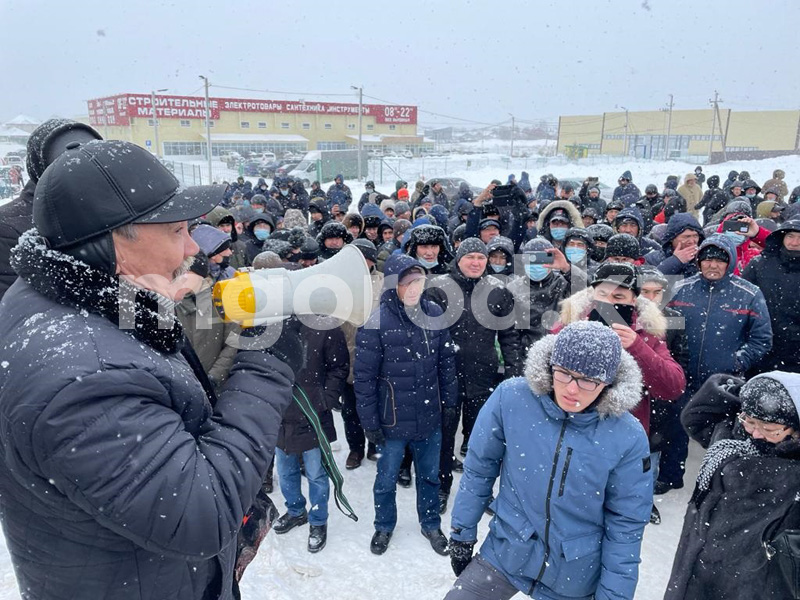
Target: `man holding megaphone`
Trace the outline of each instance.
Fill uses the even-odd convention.
[[[224,186],[185,188],[147,150],[126,142],[95,141],[71,145],[40,177],[33,205],[35,230],[27,232],[13,252],[12,265],[20,277],[3,297],[0,342],[3,351],[0,387],[2,452],[0,456],[0,515],[19,586],[31,598],[230,599],[232,594],[237,532],[260,487],[273,455],[278,431],[302,357],[296,340],[284,334],[265,351],[239,351],[226,382],[215,391],[194,352],[186,346],[182,327],[174,312],[176,281],[199,249],[188,233],[187,222],[206,213],[223,200]]]

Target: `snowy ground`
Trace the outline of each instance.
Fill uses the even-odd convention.
[[[243,579],[242,590],[244,599],[305,600],[373,600],[378,599],[441,600],[455,580],[448,559],[435,554],[427,541],[420,535],[415,506],[415,489],[397,488],[398,524],[388,550],[383,556],[373,556],[369,550],[374,513],[371,492],[376,470],[375,463],[365,460],[356,471],[346,471],[344,465],[347,454],[341,416],[336,412],[335,419],[340,441],[334,443],[336,461],[345,477],[345,493],[359,518],[357,524],[340,514],[331,498],[327,547],[314,556],[306,551],[308,527],[304,526],[281,536],[269,533]],[[642,561],[636,600],[660,600],[663,596],[681,529],[683,517],[701,455],[700,447],[692,445],[686,488],[656,498],[664,522],[658,526],[648,525],[645,532]],[[0,538],[0,600],[20,600],[4,541]],[[276,489],[272,499],[281,512],[285,511],[276,476]],[[448,532],[450,511],[453,501],[453,496],[442,522],[444,532]],[[478,528],[482,540],[487,531],[489,517],[485,517]],[[455,473],[454,491],[461,476]]]

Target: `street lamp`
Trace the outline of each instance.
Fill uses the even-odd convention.
[[[163,88],[151,92],[151,103],[153,118],[155,152],[158,159],[161,156],[160,149],[158,131],[158,121],[156,109],[156,94],[159,93],[168,91],[168,88]]]
[[[212,146],[210,128],[210,114],[211,116],[209,97],[209,82],[206,76],[201,75],[198,77],[204,80],[205,96],[205,113],[206,127],[207,147],[208,169],[208,183],[211,184],[213,179],[212,170]]]
[[[358,124],[358,152],[357,161],[358,177],[359,183],[362,179],[362,119],[363,97],[363,87],[351,86],[350,88],[358,91],[359,95]]]

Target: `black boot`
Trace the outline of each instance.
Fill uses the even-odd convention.
[[[378,459],[376,446],[369,441],[367,451],[367,459],[371,461],[377,461]]]
[[[393,532],[388,532],[376,531],[372,538],[370,545],[370,549],[373,554],[382,555],[387,549]]]
[[[467,441],[464,441],[461,446],[460,449],[459,454],[460,452],[461,457],[466,457],[468,448]]]
[[[438,495],[439,507],[439,513],[440,515],[445,513],[447,509],[447,505],[449,497],[449,494],[444,492],[440,491]]]
[[[463,473],[464,469],[463,464],[459,459],[454,457],[453,460],[452,472],[461,473]]]
[[[658,526],[661,522],[661,517],[660,513],[654,503],[652,506],[650,518],[650,523]]]
[[[308,540],[308,552],[315,553],[320,551],[325,547],[327,539],[327,525],[311,525]]]
[[[412,480],[411,476],[410,467],[408,468],[401,468],[401,469],[398,475],[398,484],[402,487],[406,488],[410,488]]]
[[[290,531],[296,527],[308,523],[308,515],[305,511],[301,516],[292,516],[286,513],[276,520],[273,525],[273,529],[276,534],[283,534]]]
[[[363,453],[359,453],[358,451],[351,451],[348,456],[346,460],[346,470],[353,470],[359,467],[363,459]]]
[[[445,556],[449,555],[448,541],[440,529],[428,531],[427,532],[423,530],[421,532],[424,537],[428,539],[434,551],[438,554]]]

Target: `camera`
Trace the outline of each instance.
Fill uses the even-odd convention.
[[[747,233],[749,229],[749,224],[745,222],[733,219],[723,222],[723,232],[733,232],[743,234],[743,235]]]
[[[527,255],[529,264],[554,264],[554,255],[550,253],[546,252],[534,252]]]

